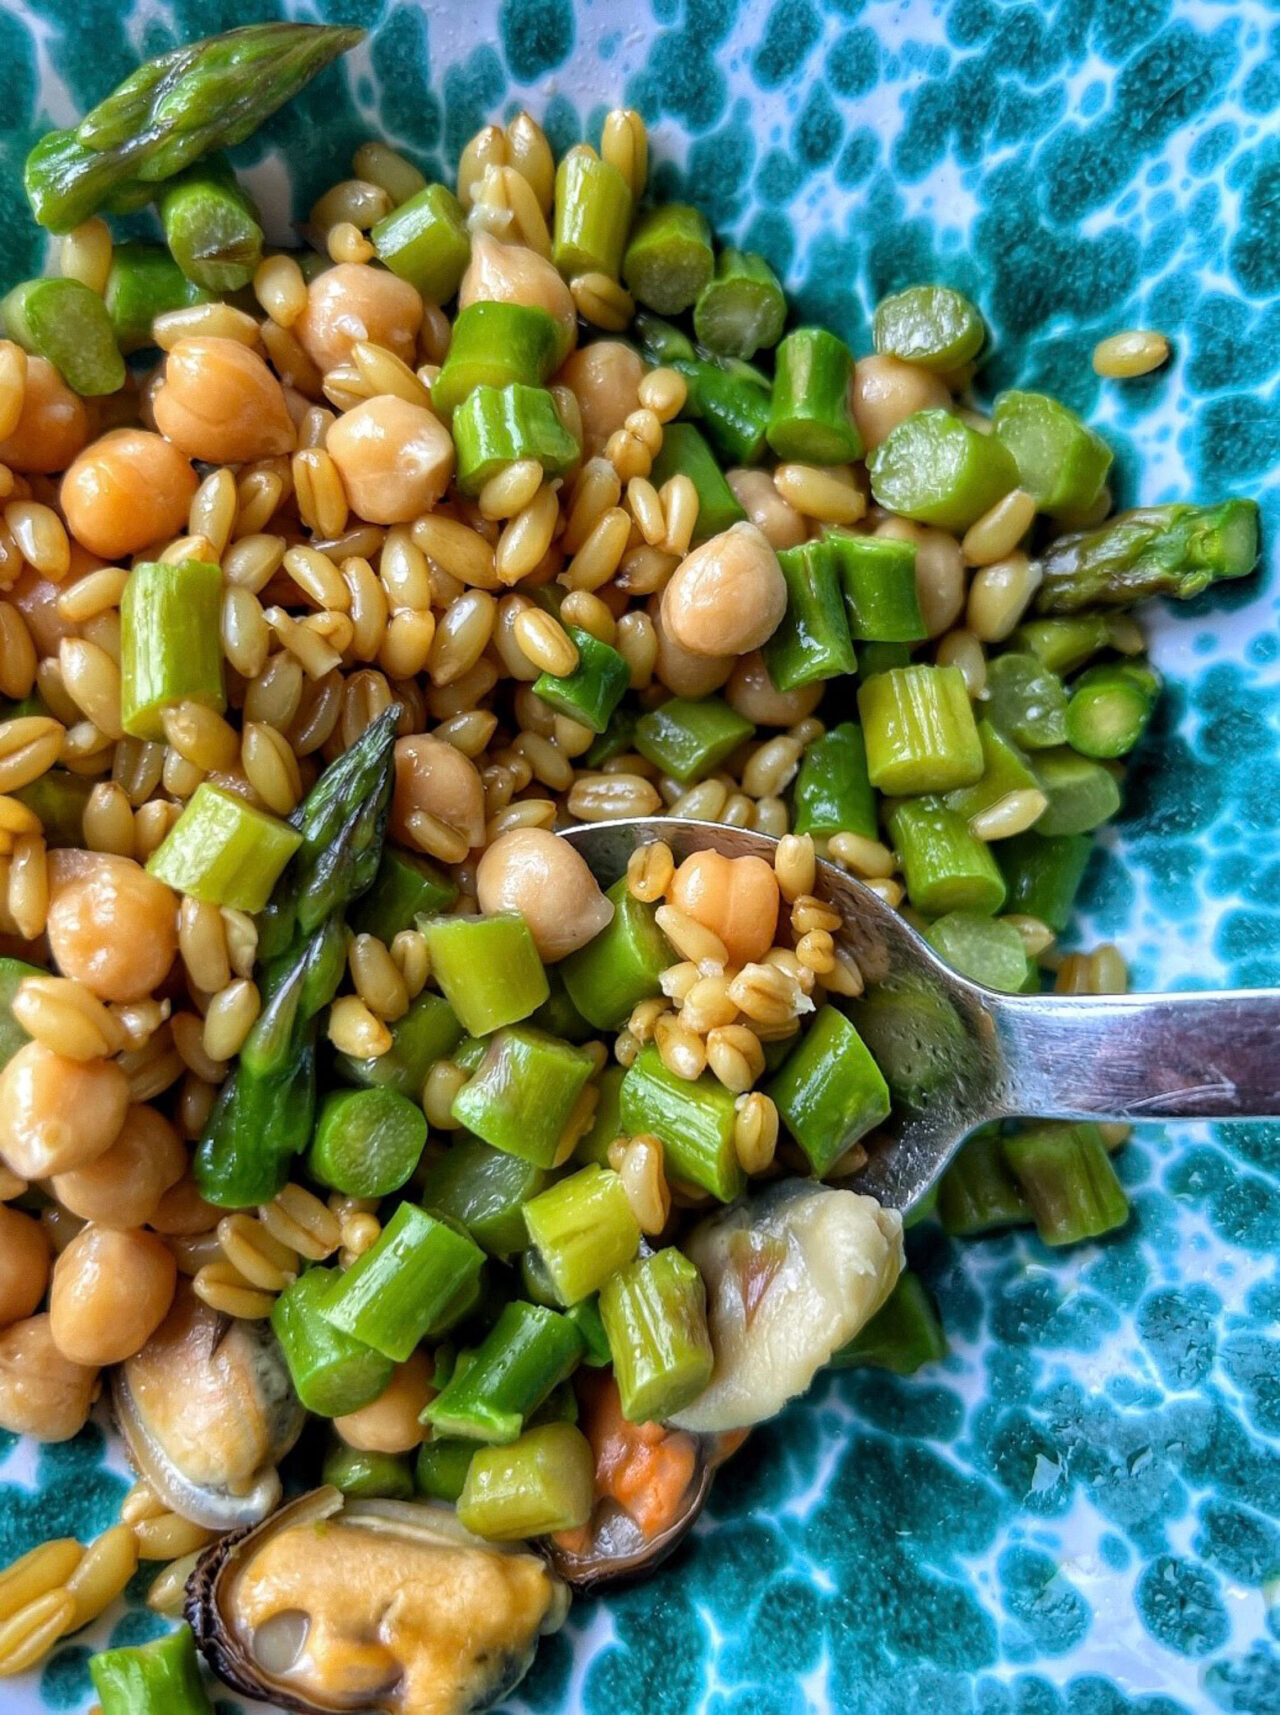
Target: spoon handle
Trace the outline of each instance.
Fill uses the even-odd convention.
[[[998,1094],[1001,1115],[1132,1120],[1151,1118],[1227,1119],[1280,1116],[1280,991],[1237,991],[1170,994],[1166,996],[1004,996],[993,1010],[1004,1072]]]

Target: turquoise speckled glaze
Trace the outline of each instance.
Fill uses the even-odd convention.
[[[241,152],[253,189],[282,223],[337,175],[366,134],[383,134],[438,172],[482,121],[528,104],[561,146],[596,128],[604,108],[624,97],[652,122],[658,187],[685,190],[719,227],[771,255],[804,308],[866,348],[869,309],[884,289],[939,278],[976,296],[996,334],[983,385],[1043,384],[1086,413],[1115,443],[1123,501],[1255,493],[1280,540],[1280,8],[1271,0],[593,0],[467,0],[466,5],[328,0],[301,13],[369,25],[370,41]],[[871,1373],[823,1380],[728,1468],[689,1549],[654,1582],[575,1610],[566,1633],[546,1644],[513,1709],[603,1715],[823,1711],[852,1715],[1278,1715],[1280,1689],[1280,1126],[1229,1131],[1141,1129],[1120,1159],[1135,1216],[1114,1241],[1056,1256],[1023,1235],[962,1247],[928,1226],[911,1234],[912,1259],[939,1296],[953,1351],[909,1382]],[[1115,937],[1144,987],[1280,982],[1280,650],[1275,573],[1155,617],[1156,655],[1172,686],[1088,891],[1081,941]],[[10,279],[42,260],[18,187],[21,157],[39,131],[87,106],[148,52],[277,10],[256,0],[3,1],[0,27],[10,126],[0,142],[0,246]],[[111,1520],[125,1485],[120,1458],[94,1427],[70,1445],[37,1453],[0,1436],[0,1563],[50,1533],[88,1536]],[[161,1630],[139,1600],[135,1600],[0,1695],[6,1715],[87,1708],[89,1650]],[[1164,329],[1177,353],[1171,366],[1137,383],[1100,383],[1088,362],[1098,336],[1132,324]]]

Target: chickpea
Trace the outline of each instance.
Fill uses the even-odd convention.
[[[307,306],[291,329],[322,373],[349,362],[355,342],[368,342],[382,346],[412,365],[416,340],[424,312],[423,300],[415,288],[388,271],[356,263],[342,263],[322,273],[309,285]]]
[[[810,716],[821,701],[825,686],[822,682],[801,686],[787,692],[779,692],[772,682],[762,654],[758,650],[738,661],[729,679],[725,692],[726,702],[740,714],[757,726],[788,727]]]
[[[426,1439],[427,1430],[419,1421],[420,1413],[435,1395],[431,1380],[432,1369],[425,1352],[417,1350],[404,1362],[398,1365],[386,1390],[373,1402],[357,1411],[335,1419],[333,1428],[346,1444],[360,1451],[394,1454],[411,1451]]]
[[[773,633],[787,609],[787,588],[776,554],[761,531],[752,523],[738,523],[694,549],[677,567],[662,593],[662,618],[668,638],[691,654],[703,656],[742,655],[760,647]]]
[[[64,849],[49,854],[50,898],[47,927],[51,951],[63,975],[79,980],[103,1001],[125,1003],[147,999],[166,977],[177,951],[177,903],[172,891],[130,858]]]
[[[932,638],[942,635],[954,625],[965,605],[967,585],[963,554],[959,542],[948,532],[896,517],[888,517],[875,528],[875,536],[910,541],[916,544],[915,579],[918,599],[928,636]]]
[[[628,415],[639,408],[638,387],[646,371],[645,363],[630,346],[618,341],[595,341],[573,353],[562,366],[556,379],[570,388],[578,401],[583,423],[583,458],[588,459],[602,452],[611,434],[622,427]]]
[[[152,397],[156,427],[187,457],[208,462],[236,464],[292,452],[297,439],[282,387],[260,355],[237,340],[211,337],[178,340],[166,358],[163,383]]]
[[[166,1191],[184,1177],[187,1167],[187,1152],[173,1125],[151,1106],[135,1105],[128,1109],[121,1131],[109,1149],[86,1166],[53,1177],[52,1190],[63,1206],[74,1214],[104,1227],[131,1228],[150,1223]]]
[[[0,1073],[0,1156],[21,1179],[37,1180],[85,1166],[107,1151],[121,1130],[129,1101],[129,1083],[117,1064],[104,1060],[83,1062],[65,1058],[35,1041],[24,1044]]]
[[[60,492],[62,510],[71,533],[94,553],[115,561],[184,530],[198,478],[182,452],[161,436],[143,429],[116,429],[95,442],[76,458],[63,477]]]
[[[391,837],[407,845],[415,844],[407,822],[415,812],[425,812],[436,817],[465,838],[471,848],[483,842],[485,818],[483,782],[473,763],[452,745],[424,734],[399,739],[395,746],[396,778],[390,818]]]
[[[678,696],[696,699],[709,694],[724,684],[733,669],[735,657],[731,655],[718,656],[696,655],[679,645],[668,633],[663,620],[661,596],[654,595],[646,606],[657,637],[657,652],[654,672],[657,680]]]
[[[329,430],[325,444],[339,471],[348,500],[356,513],[370,522],[385,524],[409,523],[437,504],[447,488],[454,470],[454,448],[449,433],[432,411],[389,394],[373,397],[341,415]]]
[[[559,361],[563,363],[577,342],[577,311],[568,286],[552,263],[527,247],[503,244],[485,231],[476,231],[472,237],[471,260],[460,287],[458,300],[461,310],[476,302],[508,302],[545,310],[557,324],[560,336]]]
[[[90,421],[85,402],[66,385],[56,368],[43,357],[28,356],[24,400],[17,424],[9,435],[0,441],[0,462],[19,472],[47,474],[65,470],[85,447],[90,435]]]
[[[727,858],[712,850],[694,853],[677,868],[667,895],[670,903],[716,933],[724,943],[731,962],[737,966],[762,959],[775,942],[780,895],[773,866],[760,857]]]
[[[39,1221],[15,1209],[0,1205],[0,1328],[30,1317],[40,1304],[48,1283],[50,1267],[49,1242]]]
[[[64,1357],[75,1363],[101,1366],[122,1362],[141,1349],[169,1312],[177,1285],[177,1266],[171,1251],[157,1235],[140,1229],[121,1231],[89,1224],[72,1241],[55,1263],[50,1293],[49,1314],[54,1343]]]
[[[614,914],[614,906],[604,895],[584,859],[565,839],[545,829],[515,829],[501,835],[484,853],[477,868],[476,888],[479,907],[485,913],[516,910],[524,917],[541,958],[551,964],[586,944],[608,925]]]
[[[12,1433],[30,1435],[42,1443],[62,1442],[73,1438],[86,1424],[98,1381],[98,1370],[66,1360],[53,1342],[50,1315],[44,1314],[16,1324],[0,1334],[0,1427]]]
[[[755,469],[732,469],[726,473],[726,479],[749,519],[764,535],[774,550],[796,546],[806,539],[806,526],[800,514],[778,491],[769,472]]]
[[[867,452],[877,447],[900,422],[917,411],[937,407],[951,407],[951,394],[942,377],[888,355],[871,355],[856,361],[851,389],[851,403],[855,421]]]
[[[162,1194],[148,1224],[154,1230],[168,1236],[193,1236],[209,1232],[215,1227],[223,1212],[206,1202],[201,1195],[194,1179],[189,1172]]]

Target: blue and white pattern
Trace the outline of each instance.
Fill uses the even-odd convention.
[[[1257,494],[1274,543],[1280,528],[1280,7],[1272,0],[477,0],[452,8],[405,0],[324,0],[297,13],[369,25],[369,42],[241,152],[253,187],[284,228],[345,165],[365,135],[384,134],[430,171],[442,171],[480,122],[529,106],[560,146],[597,130],[604,109],[625,98],[652,122],[657,185],[699,201],[718,229],[764,251],[784,270],[802,308],[865,348],[870,307],[885,289],[936,278],[978,299],[996,336],[982,385],[1044,385],[1089,415],[1115,444],[1122,500]],[[689,1550],[651,1583],[575,1610],[566,1633],[548,1643],[513,1708],[612,1715],[775,1715],[808,1709],[869,1715],[1278,1715],[1280,1704],[1280,1126],[1141,1133],[1119,1159],[1136,1213],[1112,1241],[1058,1256],[1022,1235],[962,1247],[927,1226],[910,1235],[913,1262],[937,1293],[953,1348],[946,1362],[908,1381],[866,1373],[825,1380],[729,1466]],[[1117,939],[1143,987],[1280,982],[1280,588],[1272,573],[1156,618],[1157,659],[1173,686],[1087,893],[1081,940]],[[0,229],[6,279],[36,269],[42,254],[19,191],[20,158],[40,130],[85,108],[147,53],[278,9],[259,0],[0,0],[0,37],[11,126],[0,142]],[[0,1445],[0,1563],[50,1533],[90,1534],[111,1520],[125,1483],[96,1428],[65,1449]],[[161,1625],[138,1604],[58,1652],[39,1677],[0,1694],[9,1715],[87,1708],[89,1647],[146,1637]],[[1100,383],[1088,355],[1101,334],[1138,324],[1171,336],[1175,362],[1141,382]]]

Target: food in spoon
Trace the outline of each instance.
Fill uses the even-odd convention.
[[[1257,509],[1247,498],[1111,512],[1108,445],[1067,406],[1039,392],[972,393],[988,330],[976,304],[949,286],[905,283],[876,309],[871,353],[799,324],[768,261],[716,243],[702,212],[648,197],[646,128],[625,109],[559,160],[530,114],[480,132],[445,186],[376,140],[312,209],[302,248],[274,251],[225,153],[360,36],[337,27],[255,25],[163,55],[30,156],[26,184],[36,218],[65,237],[57,276],[15,284],[0,308],[0,570],[0,905],[0,1426],[52,1442],[75,1435],[104,1390],[139,1477],[112,1532],[38,1547],[9,1572],[2,1673],[24,1673],[107,1606],[145,1557],[164,1563],[150,1600],[194,1629],[93,1658],[103,1715],[209,1715],[197,1658],[242,1692],[299,1711],[461,1712],[506,1696],[578,1593],[647,1574],[690,1533],[723,1461],[829,1364],[912,1370],[946,1348],[897,1214],[846,1188],[896,1101],[927,1098],[895,1074],[894,1042],[947,1035],[926,1002],[857,963],[816,880],[824,856],[912,916],[946,960],[995,989],[1123,987],[1119,953],[1060,951],[1095,830],[1114,814],[1161,689],[1129,607],[1155,593],[1185,598],[1253,568]],[[1015,1124],[970,1139],[920,1218],[966,1234],[1031,1223],[1049,1245],[1106,1235],[1127,1220],[1110,1127]],[[557,829],[664,813],[777,836],[773,863],[646,844],[605,888]],[[153,206],[154,236],[117,242],[105,216]]]

